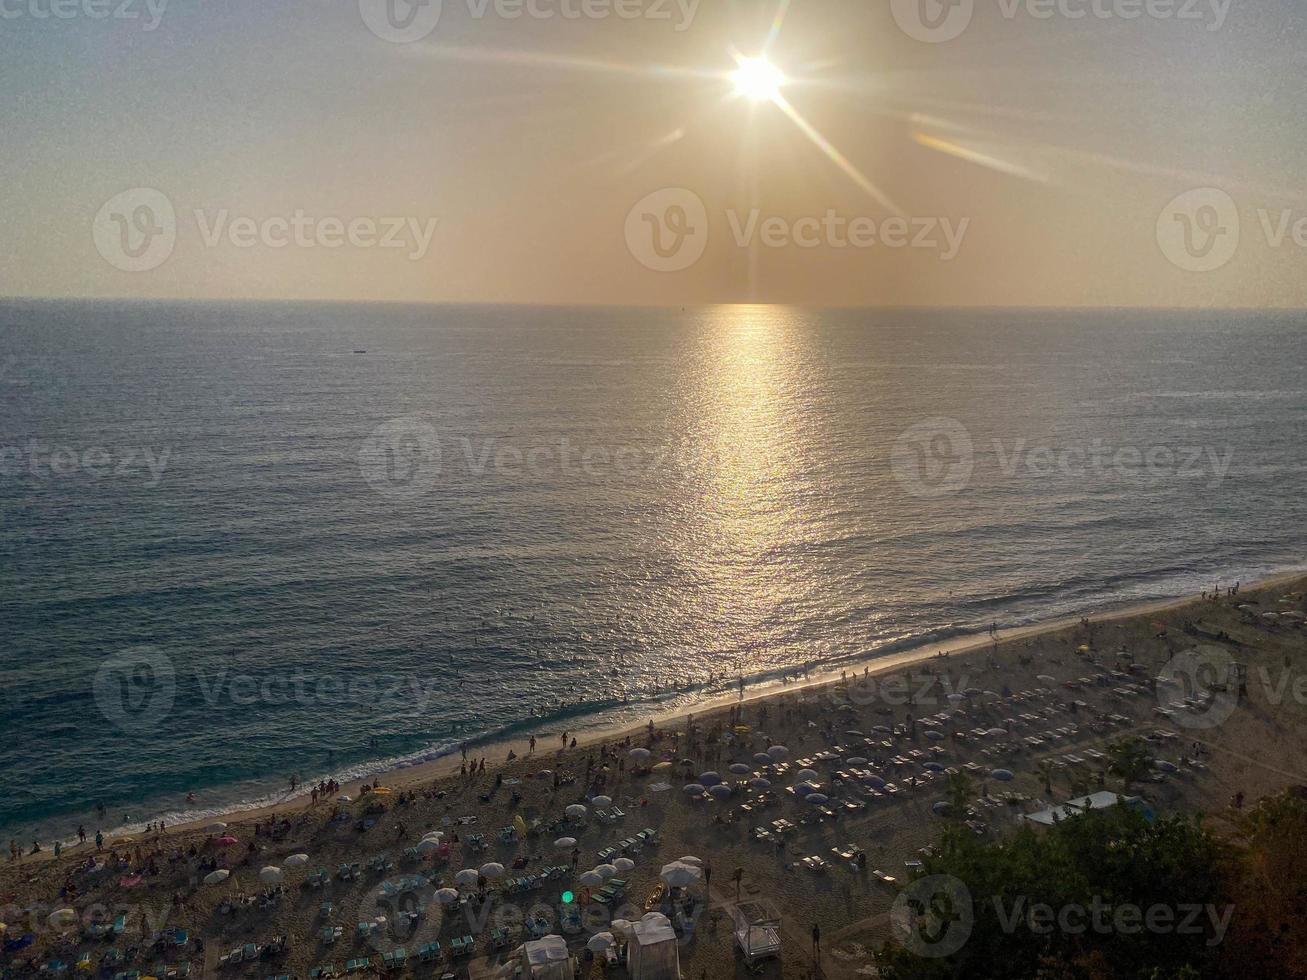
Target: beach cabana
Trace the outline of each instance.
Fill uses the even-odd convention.
[[[667,923],[655,921],[633,923],[631,941],[628,947],[628,967],[631,980],[679,980],[680,975],[678,947],[675,933]]]
[[[531,980],[574,980],[575,976],[574,964],[564,939],[556,935],[549,935],[537,940],[528,942],[523,945],[521,954],[522,976]]]
[[[732,909],[734,942],[741,951],[750,970],[761,960],[780,957],[782,948],[780,931],[781,919],[779,912],[768,904],[756,902],[745,902]]]

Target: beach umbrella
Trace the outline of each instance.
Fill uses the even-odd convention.
[[[227,880],[230,876],[230,871],[224,869],[220,869],[212,872],[205,876],[203,880],[205,884],[213,885],[221,883]]]
[[[815,787],[805,782],[797,784],[793,787],[795,795],[802,798],[817,791]]]
[[[691,855],[679,857],[678,862],[696,867],[702,867],[704,862],[701,858]]]
[[[1172,773],[1179,771],[1176,765],[1166,760],[1154,760],[1154,767],[1163,772]]]
[[[444,840],[445,834],[441,831],[433,831],[428,832],[423,835],[422,840],[430,840],[438,843]]]
[[[824,794],[817,792],[809,793],[805,798],[805,802],[814,805],[820,805],[829,802],[829,798]]]
[[[933,730],[928,730],[923,733],[926,738],[936,742],[942,740],[946,737],[941,732]]]
[[[949,803],[946,801],[938,801],[932,805],[933,812],[940,816],[947,814],[950,809]]]
[[[995,769],[990,772],[991,777],[999,781],[1004,782],[1013,781],[1014,775],[1010,770],[1004,769]]]
[[[608,932],[602,932],[596,934],[589,939],[587,943],[587,949],[593,952],[602,952],[615,945],[616,941],[612,933]]]
[[[216,839],[215,844],[225,847],[234,845],[238,843],[238,839],[233,836],[227,834]]]
[[[309,860],[309,856],[304,853],[298,853],[287,856],[283,861],[283,865],[287,867],[300,867],[306,865]]]
[[[760,789],[764,790],[770,788],[771,784],[770,780],[762,777],[755,777],[748,782],[750,786],[755,789]]]
[[[881,777],[877,775],[871,775],[864,781],[875,789],[883,789],[887,782]]]
[[[716,771],[709,771],[701,774],[698,779],[698,782],[706,787],[716,785],[722,782],[721,776]]]
[[[625,919],[619,918],[613,920],[610,925],[610,929],[616,934],[620,934],[625,938],[630,938],[633,931],[633,923]]]
[[[505,874],[505,869],[502,864],[495,862],[490,862],[480,867],[479,874],[483,877],[489,879],[493,879],[501,877]]]
[[[452,888],[440,888],[435,893],[435,897],[438,903],[445,905],[452,904],[458,901],[460,896],[457,890]]]
[[[869,762],[867,758],[859,756],[853,756],[855,757],[850,757],[845,760],[846,764],[856,766],[866,765]]]
[[[573,837],[561,837],[554,842],[554,846],[561,850],[570,850],[575,847],[577,843],[577,839]]]
[[[221,833],[226,830],[228,825],[223,822],[216,822],[210,824],[204,828],[207,833]]]
[[[578,804],[568,805],[564,812],[566,816],[572,819],[579,820],[585,818],[588,811],[585,806]]]
[[[592,797],[591,801],[592,805],[599,807],[610,807],[613,802],[611,798],[605,795]]]
[[[729,771],[734,774],[741,775],[747,774],[752,771],[750,766],[744,763],[734,763],[729,767]]]
[[[695,797],[703,795],[706,789],[701,784],[695,783],[684,785],[683,791],[688,794]]]
[[[770,764],[774,761],[768,753],[762,752],[754,754],[753,759],[755,763],[764,764]]]
[[[990,736],[999,737],[1008,735],[1006,729],[999,727],[994,727],[987,730],[986,734]]]
[[[596,866],[593,870],[606,880],[617,875],[617,869],[614,864],[607,863]]]
[[[882,725],[873,726],[873,731],[883,734],[892,735],[893,731],[890,727]]]
[[[616,859],[613,864],[618,872],[628,872],[634,869],[636,863],[630,858],[621,857]]]
[[[924,770],[934,772],[942,772],[944,768],[941,764],[933,762],[926,762],[922,767]]]
[[[476,869],[464,869],[457,873],[454,880],[458,885],[468,886],[477,884],[480,876]]]
[[[274,866],[266,866],[259,873],[259,880],[265,884],[273,885],[281,883],[284,877],[281,868]]]
[[[732,794],[730,787],[722,784],[718,784],[708,788],[708,793],[716,799],[728,799]]]
[[[628,753],[628,757],[640,762],[647,761],[651,756],[650,749],[638,747],[631,749]]]
[[[664,761],[657,763],[650,768],[654,771],[664,771],[672,767],[673,763],[669,761]]]
[[[672,887],[687,887],[701,880],[702,872],[700,868],[680,862],[674,862],[663,867],[660,873],[660,877],[663,882]]]
[[[1037,680],[1049,683],[1056,683],[1056,678],[1050,675],[1045,674],[1041,674],[1036,676]]]
[[[76,911],[71,908],[62,908],[51,913],[48,917],[48,921],[50,925],[56,928],[65,928],[76,923],[78,918]]]
[[[774,761],[782,761],[788,757],[789,751],[787,747],[782,745],[773,745],[767,749],[767,755]]]
[[[576,879],[578,884],[583,886],[592,888],[601,886],[604,881],[604,877],[597,872],[592,870],[583,873]]]
[[[864,733],[859,730],[847,730],[843,733],[847,736],[856,738],[860,738],[865,737]]]
[[[795,781],[804,782],[819,780],[819,774],[815,771],[811,769],[803,769],[794,774]]]
[[[549,769],[543,769],[535,774],[537,778],[549,777],[553,775],[553,771]]]
[[[442,845],[440,841],[433,839],[424,839],[415,847],[420,855],[425,856],[439,852]]]

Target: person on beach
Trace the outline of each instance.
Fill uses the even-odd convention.
[[[87,837],[84,825],[79,824],[77,831],[79,842],[85,844]]]
[[[104,838],[102,831],[97,829],[95,840],[96,850],[98,851],[102,850]]]
[[[820,965],[821,957],[820,944],[821,934],[820,929],[818,924],[814,923],[811,931],[812,943],[812,954],[816,962]]]

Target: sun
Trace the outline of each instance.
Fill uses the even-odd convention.
[[[736,93],[756,102],[770,101],[775,102],[780,99],[780,89],[786,82],[784,74],[764,56],[753,58],[738,58],[738,67],[731,77],[736,86]]]

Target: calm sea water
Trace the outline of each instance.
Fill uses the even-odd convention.
[[[311,778],[434,756],[480,734],[573,727],[601,710],[642,717],[750,678],[1000,624],[1017,624],[1119,601],[1166,596],[1306,563],[1303,432],[1307,432],[1307,334],[1294,314],[830,311],[737,307],[676,311],[312,305],[4,302],[0,315],[0,828],[65,834],[96,800],[139,821],[178,809],[191,789],[201,810],[278,791],[292,771]]]

